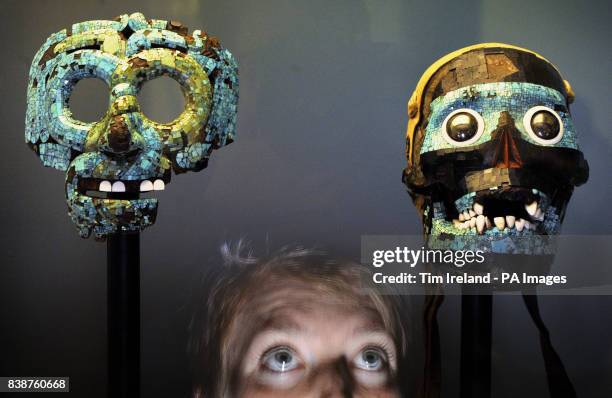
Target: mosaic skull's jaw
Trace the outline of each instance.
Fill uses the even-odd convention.
[[[552,201],[549,196],[535,189],[505,186],[470,193],[463,196],[450,205],[442,202],[433,202],[430,222],[425,226],[428,231],[427,240],[430,247],[443,249],[469,247],[477,247],[487,252],[494,253],[536,254],[551,254],[551,248],[546,237],[557,235],[560,231],[562,221],[567,202]]]
[[[92,232],[97,239],[101,239],[110,234],[118,231],[129,232],[137,232],[155,223],[157,212],[157,199],[148,198],[144,199],[103,199],[81,194],[74,190],[72,184],[66,184],[67,200],[70,216],[77,227],[82,238],[88,238]]]
[[[66,182],[66,197],[70,216],[77,227],[80,235],[85,238],[93,234],[99,240],[110,234],[120,231],[125,232],[137,232],[153,224],[156,220],[158,201],[156,197],[159,192],[164,190],[171,180],[171,174],[168,169],[165,173],[162,168],[148,178],[136,179],[124,179],[113,176],[91,176],[78,171],[76,166],[83,157],[77,157],[68,170]],[[105,157],[101,153],[90,153],[85,156],[92,159]],[[107,170],[102,166],[99,170]]]
[[[540,234],[553,234],[557,232],[560,216],[556,208],[550,205],[548,197],[544,194],[536,190],[517,187],[504,187],[485,190],[464,195],[455,202],[453,215],[446,212],[434,216],[433,234],[443,225],[447,231],[451,228],[454,235],[472,234],[492,236],[500,233],[508,235],[517,235],[524,236],[535,233]],[[451,222],[445,220],[452,218]]]

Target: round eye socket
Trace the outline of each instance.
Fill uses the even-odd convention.
[[[185,99],[180,84],[174,79],[168,76],[160,76],[160,77],[144,82],[138,94],[138,101],[140,105],[142,113],[150,120],[162,124],[167,124],[171,123],[181,115],[185,107]]]
[[[85,123],[92,123],[101,119],[108,109],[109,93],[109,88],[105,82],[97,78],[83,78],[74,83],[68,80],[64,83],[68,85],[73,84],[68,100],[68,104],[72,119]]]
[[[544,145],[551,145],[560,141],[563,133],[563,124],[559,115],[553,110],[544,106],[537,106],[530,109],[525,115],[523,122],[525,128],[532,138],[537,142]]]
[[[280,347],[270,351],[264,356],[262,360],[262,364],[268,371],[277,372],[287,372],[296,369],[299,365],[299,363],[294,352],[290,348],[284,347]]]
[[[484,121],[478,113],[470,109],[459,109],[449,114],[443,122],[444,137],[452,146],[467,146],[476,142],[480,137],[484,130]]]

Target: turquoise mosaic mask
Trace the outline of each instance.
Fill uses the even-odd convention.
[[[404,173],[404,180],[421,214],[429,247],[443,249],[480,249],[487,253],[510,254],[552,254],[551,248],[543,239],[559,233],[566,207],[575,186],[584,183],[588,177],[588,166],[579,149],[577,136],[568,106],[574,97],[569,84],[563,80],[554,66],[540,56],[528,50],[496,43],[468,47],[446,56],[426,72],[409,104],[408,149],[409,164]]]
[[[34,57],[29,76],[25,139],[46,166],[66,171],[66,196],[69,213],[81,236],[101,238],[118,231],[135,232],[154,224],[157,211],[157,199],[144,197],[147,192],[162,190],[171,180],[172,169],[176,174],[205,168],[212,151],[232,142],[235,130],[238,96],[237,64],[230,52],[224,49],[216,38],[198,30],[189,33],[188,28],[175,21],[147,19],[139,12],[109,21],[101,20],[78,23],[50,36]],[[179,83],[185,99],[185,107],[182,113],[170,123],[160,123],[149,119],[142,113],[136,96],[143,85],[159,76],[169,76]],[[74,119],[69,106],[69,100],[76,83],[83,78],[98,78],[109,86],[109,106],[103,117],[96,122],[88,123]]]

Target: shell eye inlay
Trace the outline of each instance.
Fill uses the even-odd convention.
[[[474,116],[466,112],[460,112],[451,117],[446,126],[446,130],[449,137],[456,141],[463,142],[468,140],[476,135],[478,128],[478,122]]]
[[[549,146],[557,143],[563,138],[564,128],[563,121],[557,112],[550,108],[545,106],[534,106],[525,113],[523,120],[523,124],[525,129],[531,138],[533,140],[539,144]]]
[[[441,126],[442,133],[446,141],[453,146],[469,146],[477,142],[484,132],[484,121],[481,115],[477,112],[468,108],[462,108],[454,111],[447,115]]]
[[[560,132],[560,126],[559,122],[555,116],[549,111],[542,110],[535,113],[532,117],[530,122],[531,128],[534,133],[535,134],[542,139],[549,140],[554,139]]]

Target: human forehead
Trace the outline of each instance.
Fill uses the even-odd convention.
[[[330,277],[325,279],[316,277],[306,278],[291,276],[269,276],[262,280],[256,280],[243,295],[249,296],[243,311],[248,314],[265,313],[267,317],[272,314],[289,312],[299,309],[303,311],[319,310],[326,307],[342,308],[346,311],[357,308],[364,313],[374,309],[374,304],[371,296],[372,292],[365,289],[360,289],[358,285],[359,280],[341,280]]]
[[[330,304],[321,301],[306,305],[299,306],[289,305],[279,306],[266,316],[266,320],[261,323],[261,330],[272,330],[290,333],[306,333],[321,330],[328,327],[338,330],[338,324],[342,325],[345,331],[352,333],[358,333],[364,331],[385,331],[385,326],[380,316],[373,308],[356,306],[352,303],[335,302]]]
[[[366,296],[349,295],[327,290],[318,290],[312,287],[299,288],[286,286],[273,291],[269,290],[250,300],[243,302],[232,322],[233,326],[229,335],[230,340],[245,342],[244,324],[250,325],[248,340],[252,340],[253,335],[270,331],[280,332],[293,335],[301,335],[324,336],[331,332],[341,330],[343,334],[359,330],[380,331],[385,329],[383,317],[375,307],[371,299]]]

